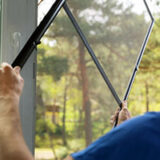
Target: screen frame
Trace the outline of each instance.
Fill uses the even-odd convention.
[[[143,0],[144,4],[151,19],[151,23],[150,25],[142,46],[137,60],[132,74],[125,93],[124,98],[125,99],[121,100],[120,99],[118,95],[103,68],[97,58],[93,50],[87,40],[80,27],[67,4],[66,0],[56,0],[49,11],[48,12],[39,25],[32,34],[12,64],[12,67],[19,66],[22,68],[31,55],[33,50],[36,49],[38,44],[40,44],[40,41],[43,36],[51,24],[55,19],[61,9],[63,8],[68,16],[73,25],[80,37],[87,50],[95,64],[97,68],[104,80],[109,89],[120,108],[122,107],[122,101],[127,100],[135,78],[135,76],[139,66],[148,41],[154,24],[154,17],[153,17],[149,7],[146,0]]]

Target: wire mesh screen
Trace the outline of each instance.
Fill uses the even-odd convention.
[[[129,81],[134,69],[136,61],[139,55],[143,43],[149,27],[151,23],[151,19],[149,15],[143,0],[101,0],[97,1],[89,0],[83,1],[82,5],[75,8],[77,1],[73,1],[69,0],[68,3],[70,8],[72,8],[72,12],[80,26],[90,44],[94,51],[97,57],[104,69],[113,86],[121,99],[123,99]]]
[[[68,101],[74,98],[74,104],[68,104],[66,112],[67,117],[66,118],[66,123],[67,129],[77,127],[79,134],[83,137],[84,131],[80,132],[78,128],[81,126],[83,129],[84,123],[84,112],[86,112],[86,117],[90,116],[89,120],[93,121],[87,126],[93,125],[93,135],[94,139],[98,137],[104,133],[110,128],[110,116],[115,110],[117,106],[116,102],[110,92],[108,88],[96,67],[94,63],[91,59],[89,54],[88,54],[86,49],[79,36],[76,32],[75,29],[68,18],[65,12],[62,9],[60,13],[56,18],[55,21],[50,28],[47,34],[47,36],[54,38],[53,47],[54,50],[52,54],[65,58],[67,58],[69,70],[68,71],[68,76],[65,80],[68,90]],[[76,130],[74,134],[70,132],[72,136],[76,136]],[[52,65],[53,61],[50,61],[50,65]],[[52,98],[50,104],[54,101]],[[58,97],[55,95],[55,100]],[[61,91],[63,92],[64,87]],[[86,110],[89,108],[88,112]],[[101,123],[101,125],[97,124]]]
[[[59,150],[57,148],[65,149],[65,153],[61,156],[63,157],[69,154],[82,149],[92,141],[103,135],[113,127],[110,124],[110,117],[118,106],[108,87],[96,67],[80,37],[63,9],[62,9],[50,27],[42,41],[42,45],[39,49],[38,54],[37,92],[37,111],[36,146],[41,148],[42,144],[47,147],[50,145],[54,151],[54,157],[58,157]],[[151,23],[151,19],[142,0],[82,0],[68,0],[67,3],[92,48],[119,96],[122,100],[125,93],[129,81],[132,74],[143,43],[149,27]]]

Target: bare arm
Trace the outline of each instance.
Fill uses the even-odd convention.
[[[2,65],[2,68],[0,68],[0,160],[33,160],[33,158],[25,143],[22,132],[20,120],[19,109],[19,101],[20,97],[23,87],[23,80],[21,76],[20,75],[20,69],[19,67],[15,67],[14,69],[9,65],[5,63],[5,64]]]

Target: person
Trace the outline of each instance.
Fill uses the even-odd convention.
[[[117,116],[118,117],[118,121],[117,126],[118,126],[124,122],[125,121],[131,119],[131,117],[132,117],[130,112],[128,110],[127,105],[127,101],[123,101],[125,102],[122,102],[122,110],[120,110],[119,106],[113,115],[112,114],[110,121],[112,126],[114,126],[114,124],[116,120]],[[73,158],[74,156],[76,160],[76,156],[73,155],[75,154],[67,156],[64,160],[74,160]],[[95,147],[96,149],[97,144]]]
[[[118,160],[116,159],[123,160],[159,160],[160,158],[160,124],[160,112],[149,112],[141,116],[138,116],[127,121],[126,121],[110,131],[110,132],[105,135],[101,137],[90,145],[85,149],[79,152],[71,154],[71,156],[67,158],[69,159],[67,160]]]
[[[5,63],[4,62],[1,66],[0,71],[0,160],[32,160],[34,159],[32,155],[27,147],[25,142],[24,139],[21,127],[20,117],[19,110],[19,104],[20,96],[22,92],[24,83],[23,79],[20,74],[20,68],[18,67],[12,68],[9,64]],[[123,108],[123,112],[119,112],[118,109],[113,117],[112,115],[111,121],[114,122],[115,118],[119,113],[119,119],[118,124],[119,124],[128,117],[128,111],[126,107],[126,103],[124,103]]]
[[[146,115],[136,117],[124,122],[125,123],[120,124],[124,120],[121,120],[121,115],[125,115],[129,114],[126,112],[127,108],[124,102],[122,111],[118,112],[119,119],[118,126],[110,131],[110,132],[101,137],[94,142],[85,149],[79,152],[71,154],[70,159],[79,160],[114,160],[118,159],[131,160],[156,160],[160,159],[160,126],[159,128],[160,120],[160,112],[151,112],[144,114]],[[0,160],[34,160],[26,145],[23,136],[20,122],[19,109],[18,110],[19,103],[19,99],[22,92],[23,86],[23,80],[20,74],[20,68],[18,67],[13,68],[9,65],[3,62],[0,72],[0,135]],[[115,120],[115,116],[113,116],[111,120]]]

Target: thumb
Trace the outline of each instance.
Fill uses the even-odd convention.
[[[122,109],[125,108],[127,108],[127,101],[123,101],[122,104]]]
[[[21,68],[19,66],[16,66],[16,68],[15,66],[13,70],[17,73],[15,74],[20,74],[20,72]]]

